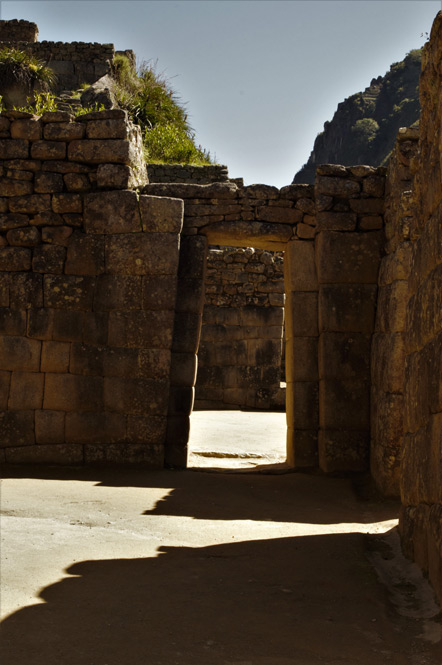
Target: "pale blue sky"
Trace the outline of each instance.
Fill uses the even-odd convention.
[[[215,154],[218,162],[227,164],[232,177],[243,176],[247,184],[258,182],[282,186],[290,183],[295,173],[307,159],[316,136],[344,98],[367,87],[372,78],[384,74],[392,63],[402,59],[409,50],[421,46],[441,5],[438,0],[141,0],[1,0],[2,19],[20,18],[35,21],[39,27],[39,40],[112,42],[117,49],[133,48],[139,61],[157,61],[157,70],[164,73],[187,106],[191,123],[201,144]]]

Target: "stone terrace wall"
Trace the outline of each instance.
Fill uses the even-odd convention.
[[[144,462],[160,468],[163,464],[167,424],[171,355],[182,211],[182,202],[140,195],[126,187],[147,182],[139,165],[140,137],[120,110],[89,114],[74,122],[66,113],[46,113],[40,118],[14,112],[2,114],[0,148],[0,459],[11,463],[36,462],[75,464],[98,462]]]
[[[442,595],[442,350],[442,174],[441,164],[442,78],[440,67],[442,56],[442,11],[434,21],[429,43],[424,48],[422,73],[420,82],[421,112],[419,150],[412,169],[415,173],[412,201],[412,215],[409,215],[409,231],[412,247],[411,266],[408,282],[408,302],[406,314],[404,439],[401,467],[401,497],[403,506],[400,521],[400,528],[406,553],[426,571],[441,601]]]
[[[161,164],[147,163],[147,169],[150,183],[182,183],[205,184],[220,182],[229,182],[228,170],[226,166],[218,165],[195,166],[187,164]]]
[[[38,38],[38,28],[35,23],[23,20],[12,19],[8,21],[4,20],[0,20],[0,42],[36,42]]]
[[[403,439],[405,372],[406,311],[408,299],[408,280],[410,276],[412,251],[411,230],[413,225],[412,214],[412,176],[410,164],[417,154],[418,130],[402,128],[399,132],[396,145],[389,163],[386,191],[385,232],[387,241],[385,246],[386,256],[382,259],[379,277],[379,289],[375,331],[372,344],[371,407],[372,432],[371,439],[371,470],[377,485],[384,495],[398,496],[400,492],[400,467]]]
[[[285,391],[280,389],[281,376],[284,293],[283,258],[281,253],[276,255],[270,252],[248,248],[230,249],[210,249],[207,261],[205,300],[201,338],[198,355],[199,359],[195,401],[195,408],[206,408],[210,409],[248,407],[263,408],[285,408]]]

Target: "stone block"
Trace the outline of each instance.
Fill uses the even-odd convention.
[[[44,138],[48,141],[69,141],[82,139],[85,134],[85,127],[83,123],[69,122],[51,122],[45,123],[44,130]]]
[[[163,381],[148,379],[109,377],[105,377],[104,382],[104,404],[106,410],[134,415],[167,415],[169,392],[169,385],[167,381]],[[88,381],[92,377],[87,377]]]
[[[103,409],[103,395],[104,391],[103,382],[103,378],[92,376],[80,376],[69,374],[56,374],[46,373],[43,407],[45,409],[68,412],[73,411],[77,412],[88,411],[96,412]]]
[[[9,410],[22,410],[41,409],[43,397],[44,374],[35,372],[21,372],[12,372],[9,397],[8,406]]]
[[[87,276],[57,275],[45,275],[43,284],[44,302],[46,307],[57,309],[92,310],[95,281],[92,277]]]
[[[294,291],[301,291],[305,292],[318,290],[318,282],[316,269],[315,250],[313,243],[305,241],[293,241],[288,243],[284,259],[285,292]]]
[[[383,228],[383,217],[380,215],[371,215],[362,217],[359,221],[359,228],[364,231],[379,230]]]
[[[167,421],[166,417],[162,416],[146,416],[128,415],[127,422],[127,440],[133,443],[155,444],[159,445],[163,443],[166,435]]]
[[[58,214],[48,210],[48,211],[43,212],[35,215],[31,218],[29,224],[37,226],[58,226],[63,225],[64,221],[63,217]]]
[[[262,385],[262,379],[261,368],[246,366],[241,367],[239,366],[229,366],[224,369],[224,388],[253,388],[255,391],[257,387]],[[218,368],[210,368],[214,370]]]
[[[84,218],[84,225],[86,233],[113,234],[117,234],[138,233],[142,230],[138,198],[135,191],[124,191],[98,192],[92,193],[85,195]]]
[[[318,425],[318,408],[319,404],[318,397],[318,382],[287,382],[286,395],[287,423],[293,428],[299,430],[310,430],[317,429]]]
[[[97,187],[105,189],[116,189],[125,190],[134,188],[137,184],[137,180],[131,167],[124,164],[99,164],[97,170]]]
[[[142,306],[142,279],[140,276],[110,275],[99,275],[96,281],[96,286],[94,298],[94,310],[99,311],[122,311],[139,310]],[[99,240],[86,235],[87,244],[99,242]],[[159,279],[170,279],[168,277]],[[162,298],[163,294],[158,294]],[[81,251],[78,256],[81,257]]]
[[[94,345],[78,344],[74,343],[71,345],[69,369],[72,374],[78,374],[86,376],[134,376],[138,376],[138,350],[130,348],[120,348],[98,347]]]
[[[247,306],[240,309],[240,321],[242,326],[282,326],[284,319],[284,311],[282,307],[274,308],[266,308],[255,306]]]
[[[30,118],[28,119],[16,119],[11,125],[10,130],[12,139],[24,139],[27,141],[35,141],[41,139],[42,135],[42,124],[41,120],[34,118]]]
[[[256,213],[257,220],[264,222],[269,222],[279,224],[286,224],[293,225],[302,222],[303,215],[302,211],[294,208],[273,207],[269,207],[258,207]]]
[[[174,328],[172,350],[173,352],[188,353],[197,353],[200,338],[202,318],[200,314],[189,312],[176,312],[174,322]]]
[[[287,382],[318,381],[318,345],[317,338],[313,337],[292,337],[286,345],[285,370]]]
[[[359,183],[344,177],[338,177],[322,175],[317,174],[315,185],[315,193],[328,196],[332,196],[342,198],[350,198],[360,193],[360,187]]]
[[[318,294],[315,292],[293,292],[286,295],[285,321],[286,339],[289,340],[295,337],[316,337],[318,334]]]
[[[20,159],[24,159],[26,160],[29,156],[29,141],[22,139],[0,139],[0,159],[11,160]]]
[[[405,373],[405,346],[404,335],[400,333],[389,334],[375,333],[372,338],[371,371],[372,384],[378,387],[388,393],[402,393],[404,389]]]
[[[287,462],[296,469],[309,468],[316,468],[318,465],[318,434],[317,430],[300,430],[289,428],[287,430]]]
[[[406,357],[404,388],[405,403],[404,408],[404,431],[413,433],[424,426],[427,422],[430,414],[431,392],[434,386],[430,377],[431,375],[430,360],[432,356],[431,347],[425,347],[418,352],[410,354]]]
[[[194,386],[196,381],[198,358],[196,354],[188,353],[173,353],[172,355],[170,369],[170,379],[171,385],[178,386]]]
[[[31,269],[31,264],[32,254],[30,249],[19,247],[4,247],[0,249],[0,271],[14,272],[23,271],[27,271]]]
[[[354,283],[376,284],[377,282],[383,239],[381,234],[377,233],[355,234],[348,234],[325,231],[319,234],[317,241],[317,264],[319,281],[323,284]]]
[[[41,445],[27,446],[20,448],[10,448],[6,450],[6,462],[13,464],[23,464],[70,465],[75,466],[82,465],[84,461],[83,456],[83,446],[70,444],[46,445],[46,444]]]
[[[70,344],[68,343],[55,341],[44,341],[42,346],[41,365],[41,372],[62,373],[67,373],[69,369],[70,349]]]
[[[323,379],[347,379],[356,380],[359,378],[361,382],[368,382],[370,375],[371,335],[366,335],[358,333],[328,332],[320,334],[319,343],[319,376]]]
[[[355,213],[345,212],[326,211],[322,212],[318,212],[316,218],[318,231],[354,231],[356,228],[357,220],[357,216]]]
[[[68,160],[76,162],[85,162],[94,164],[109,163],[116,163],[131,164],[136,161],[136,149],[132,142],[119,139],[109,139],[105,140],[93,139],[85,140],[74,140],[68,144]]]
[[[151,311],[111,312],[109,316],[109,345],[118,347],[159,348],[170,349],[172,342],[172,332],[173,328],[174,314],[172,310],[166,311],[159,310],[157,311]]]
[[[117,118],[113,119],[109,118],[110,119],[96,120],[89,120],[86,124],[86,137],[89,139],[128,139],[128,131],[129,127],[128,124],[124,118]]]
[[[220,363],[225,358],[224,362],[228,362],[229,355],[233,355],[236,360],[236,364],[249,364],[255,366],[264,366],[268,365],[280,367],[281,363],[282,347],[281,340],[263,340],[255,339],[246,341],[237,341],[226,346],[226,354],[220,348],[219,357]],[[242,361],[246,351],[246,363]]]
[[[9,201],[9,209],[11,213],[15,213],[36,215],[40,213],[45,213],[51,209],[51,198],[49,194],[33,194],[28,196],[12,197]]]
[[[28,337],[43,340],[48,340],[52,338],[53,331],[54,311],[47,309],[39,308],[37,309],[30,309],[28,312],[27,333]]]
[[[126,414],[108,413],[101,412],[95,413],[90,412],[76,413],[66,413],[65,424],[65,439],[67,443],[76,443],[80,444],[99,443],[109,444],[122,442],[126,440]]]
[[[4,214],[0,215],[0,232],[4,232],[14,228],[18,228],[27,226],[29,222],[29,216],[20,214]]]
[[[165,379],[169,380],[171,365],[171,352],[167,349],[158,349],[140,349],[138,353],[138,366],[135,375],[141,378],[152,378]]]
[[[9,298],[9,294],[10,276],[8,273],[2,273],[0,276],[0,307],[9,307],[10,302]]]
[[[41,228],[42,238],[42,242],[55,245],[66,246],[69,244],[70,238],[74,230],[69,226],[57,226],[55,227],[49,226]]]
[[[353,471],[358,472],[368,470],[368,464],[370,437],[368,432],[364,431],[326,430],[320,430],[318,443],[319,457],[319,465],[321,470],[326,473]]]
[[[91,183],[90,179],[87,175],[79,173],[68,173],[63,176],[63,180],[65,185],[68,192],[88,192],[91,188]]]
[[[322,379],[320,383],[319,397],[320,403],[320,424],[322,429],[363,430],[369,430],[370,424],[370,390],[369,383],[356,379]]]
[[[190,421],[189,416],[170,416],[167,421],[166,443],[165,450],[165,456],[164,463],[166,467],[181,469],[187,467],[187,458],[188,452],[187,443],[189,438],[190,426]]]
[[[62,275],[64,269],[66,254],[66,248],[59,245],[42,245],[35,249],[32,261],[32,270],[37,273],[54,274]]]
[[[59,444],[64,443],[65,438],[64,433],[65,413],[61,411],[37,410],[35,413],[35,436],[37,444]]]
[[[66,275],[101,275],[105,270],[105,246],[103,237],[90,236],[76,230],[72,234],[68,243],[65,271]]]
[[[406,318],[409,295],[408,290],[408,283],[405,281],[396,281],[379,289],[379,294],[376,319],[376,331],[380,332],[389,333],[404,332],[407,328],[407,323]]]
[[[299,223],[296,228],[296,233],[298,238],[306,240],[313,240],[316,234],[316,229],[312,226],[305,223]]]
[[[177,281],[176,274],[172,275],[146,276],[141,277],[131,277],[131,279],[142,279],[142,289],[138,293],[138,297],[142,296],[142,308],[145,310],[173,310],[178,306],[176,293],[177,289]],[[192,296],[201,301],[203,294],[199,294],[197,289],[190,291],[190,298],[182,298],[183,284],[181,284],[180,301],[180,309],[187,305],[186,310],[191,311],[191,301]],[[195,280],[200,288],[200,292],[202,292],[202,280]],[[200,307],[195,311],[202,311],[202,303]],[[121,279],[120,276],[115,279]]]
[[[109,317],[107,312],[82,312],[82,340],[86,343],[90,344],[103,345],[107,344],[108,338],[108,325]]]
[[[107,443],[103,444],[84,444],[85,464],[109,465],[114,464],[121,466],[126,466],[136,465],[151,469],[162,469],[164,465],[164,448],[162,444],[126,443]]]
[[[176,234],[168,233],[153,233],[151,234],[125,234],[107,237],[105,243],[106,271],[111,274],[146,275],[175,275],[178,269],[179,247],[179,238]]]
[[[6,233],[6,237],[9,245],[13,246],[26,247],[34,247],[40,243],[40,234],[37,228],[33,227],[29,227],[27,228],[22,228],[12,229]]]
[[[10,381],[11,377],[11,372],[4,371],[0,371],[0,410],[6,410],[8,402]]]
[[[379,286],[385,286],[397,280],[408,280],[411,271],[412,249],[412,245],[409,241],[405,243],[402,243],[394,253],[383,258],[380,265],[379,278]]]
[[[41,342],[34,340],[16,336],[0,336],[0,369],[3,370],[39,372],[40,367],[40,360]]]
[[[52,208],[53,212],[58,213],[81,213],[83,209],[83,203],[82,196],[77,193],[60,193],[58,194],[54,194],[52,198]]]
[[[141,217],[143,231],[152,232],[161,232],[180,233],[183,225],[184,202],[179,199],[141,195],[139,198],[139,206]]]
[[[181,237],[180,248],[179,267],[178,274],[181,279],[205,279],[206,259],[208,248],[207,238],[203,236],[184,236]]]
[[[0,447],[7,447],[11,446],[18,447],[30,445],[34,444],[35,440],[34,435],[34,412],[29,410],[22,410],[18,411],[0,411]]]
[[[35,308],[39,308],[43,306],[43,299],[42,276],[30,273],[22,273],[13,275],[10,284],[10,305],[12,309],[19,309],[21,310]]]
[[[42,194],[49,193],[57,193],[62,192],[64,187],[63,178],[61,174],[48,172],[41,172],[35,174],[35,191]]]
[[[384,210],[384,198],[375,199],[371,198],[364,199],[360,199],[354,199],[349,201],[351,210],[361,215],[370,215],[383,214]]]
[[[170,386],[168,414],[173,415],[190,415],[192,411],[193,407],[195,393],[195,389],[190,386]]]
[[[64,160],[66,157],[66,142],[42,140],[40,141],[31,142],[31,148],[30,153],[32,159],[53,160]]]
[[[373,332],[376,306],[377,287],[375,285],[357,284],[350,285],[349,284],[321,286],[319,294],[319,327],[321,332],[352,332],[369,333]]]
[[[11,197],[24,196],[32,194],[34,190],[34,187],[32,182],[25,180],[14,179],[10,179],[3,177],[0,181],[0,196],[5,197]]]
[[[0,334],[5,335],[9,335],[22,336],[26,334],[26,312],[22,310],[13,310],[7,307],[3,308],[0,308]]]

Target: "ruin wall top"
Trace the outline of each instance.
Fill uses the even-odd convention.
[[[23,20],[14,19],[12,20],[0,20],[0,41],[17,42],[37,42],[38,36],[38,27],[35,23]]]

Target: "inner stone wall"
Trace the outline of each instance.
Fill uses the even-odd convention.
[[[196,388],[195,407],[211,409],[244,407],[285,409],[285,390],[281,389],[281,380],[284,292],[283,261],[282,253],[276,254],[263,250],[255,250],[251,248],[236,248],[212,249],[208,250],[205,297]]]
[[[147,169],[150,183],[182,183],[205,184],[220,182],[229,182],[228,170],[226,166],[218,165],[212,165],[198,166],[186,164],[163,164],[147,163]]]
[[[139,195],[127,187],[145,184],[139,131],[129,123],[123,110],[86,114],[76,121],[65,113],[56,112],[37,117],[18,112],[4,112],[0,117],[0,380],[0,452],[2,461],[13,463],[36,462],[71,464],[102,462],[146,463],[157,468],[164,464],[180,234],[182,223],[182,201]]]

